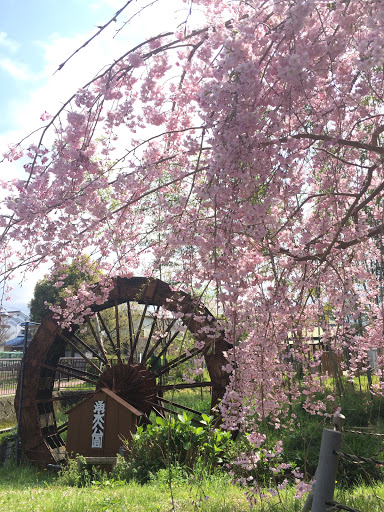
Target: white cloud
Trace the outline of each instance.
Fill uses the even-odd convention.
[[[13,79],[24,81],[33,79],[33,75],[29,70],[27,65],[24,64],[13,58],[4,55],[5,53],[9,53],[14,54],[19,50],[20,44],[15,41],[11,40],[8,36],[6,32],[0,32],[0,69],[4,71],[10,75]]]
[[[6,57],[4,58],[0,58],[0,68],[4,71],[11,75],[15,79],[25,81],[30,81],[36,79],[36,76],[31,73],[27,66],[19,62],[10,59]]]
[[[20,44],[13,40],[9,38],[6,32],[0,32],[0,47],[4,47],[12,53],[14,53],[19,49],[20,45]]]

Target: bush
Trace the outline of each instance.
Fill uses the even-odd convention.
[[[91,485],[95,481],[102,481],[105,476],[101,470],[94,466],[87,464],[85,458],[79,455],[76,458],[68,459],[66,466],[59,472],[58,483],[60,485],[66,485],[74,487],[83,487]]]
[[[213,421],[214,417],[203,414],[200,422],[196,427],[193,423],[193,417],[185,412],[176,419],[172,418],[166,420],[160,417],[156,417],[156,423],[144,427],[140,426],[133,438],[133,444],[127,448],[129,453],[128,459],[117,464],[113,474],[115,478],[129,480],[134,479],[140,483],[144,483],[152,479],[158,471],[171,465],[183,468],[190,471],[198,464],[203,464],[208,473],[212,472],[216,467],[227,461],[226,453],[232,441],[230,432],[226,432],[213,428]]]
[[[15,455],[15,449],[16,435],[17,427],[15,427],[10,430],[2,433],[0,433],[0,465],[4,463],[5,461],[6,456],[8,448],[8,443],[10,443],[12,447],[11,450],[11,458],[12,460]]]

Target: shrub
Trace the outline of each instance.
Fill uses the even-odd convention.
[[[133,438],[133,445],[128,447],[129,454],[128,459],[117,464],[113,474],[114,478],[129,480],[134,479],[141,483],[148,482],[159,470],[172,465],[192,470],[198,462],[203,464],[207,472],[212,472],[214,468],[227,461],[226,454],[229,446],[232,442],[230,433],[212,427],[214,417],[203,414],[199,423],[195,426],[193,422],[193,416],[184,412],[176,418],[171,418],[166,420],[160,417],[156,417],[156,423],[144,427],[140,426]]]
[[[66,466],[59,472],[58,483],[60,485],[66,485],[74,487],[83,487],[91,485],[95,481],[102,481],[104,477],[103,471],[94,466],[88,464],[83,456],[78,455],[78,456],[72,459],[68,459]]]

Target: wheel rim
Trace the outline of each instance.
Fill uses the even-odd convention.
[[[174,290],[162,280],[135,277],[130,278],[117,278],[105,304],[91,306],[91,310],[97,317],[105,340],[114,353],[114,359],[107,351],[91,320],[87,319],[88,331],[93,341],[92,347],[85,343],[76,325],[63,331],[50,313],[44,318],[26,353],[21,421],[19,427],[23,451],[31,462],[40,466],[59,463],[65,459],[66,454],[65,443],[61,436],[67,425],[57,426],[53,403],[58,399],[53,394],[56,371],[66,372],[94,387],[93,391],[106,386],[148,416],[153,411],[161,415],[186,410],[196,414],[200,412],[164,398],[163,393],[172,389],[177,390],[207,387],[211,388],[211,407],[215,406],[224,394],[229,379],[222,367],[227,363],[223,353],[228,348],[223,335],[210,312],[186,293]],[[189,365],[198,356],[203,358],[210,379],[200,382],[164,383],[164,377]],[[74,370],[59,364],[60,358],[64,356],[66,347],[75,347],[88,366],[87,370]],[[185,342],[177,354],[174,349],[180,341],[179,328],[182,324],[187,333],[189,346]],[[111,310],[115,312],[115,326],[113,331],[106,325],[105,312]],[[141,305],[141,312],[139,318],[134,319],[133,305]],[[126,315],[127,328],[123,329],[120,315],[123,308]],[[159,325],[162,311],[169,316],[159,330]],[[19,382],[15,400],[15,408],[19,406],[20,386]],[[146,317],[154,319],[145,329]],[[92,352],[92,358],[85,354],[89,348]]]

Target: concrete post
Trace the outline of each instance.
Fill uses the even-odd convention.
[[[311,512],[326,512],[327,506],[325,502],[333,499],[339,456],[335,452],[339,451],[341,445],[342,437],[341,432],[324,428],[322,436],[318,465],[316,473],[316,481],[315,485]]]
[[[24,333],[24,337],[23,352],[20,371],[20,376],[19,380],[20,386],[19,399],[19,403],[17,419],[17,429],[15,445],[15,464],[18,465],[20,458],[20,429],[22,409],[23,395],[24,383],[25,361],[25,357],[27,348],[28,340],[28,336],[29,322],[25,322]]]

